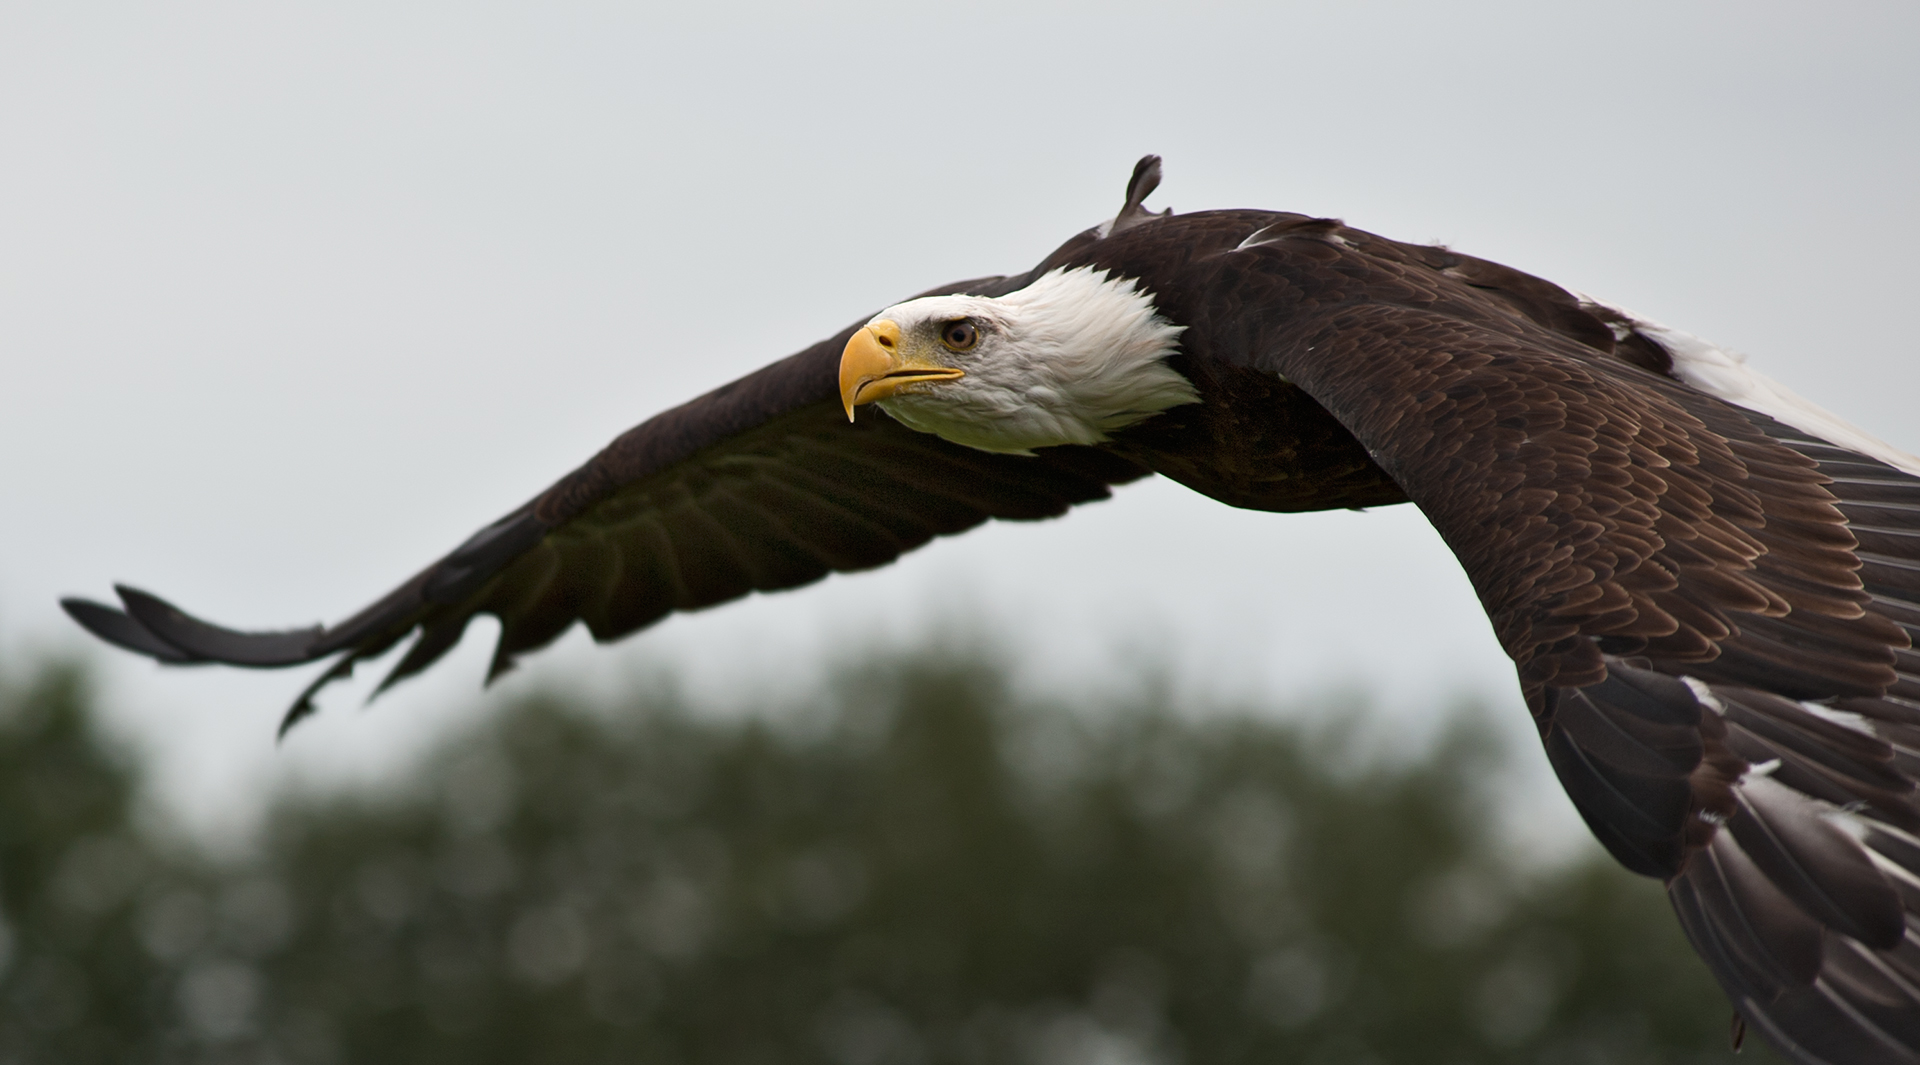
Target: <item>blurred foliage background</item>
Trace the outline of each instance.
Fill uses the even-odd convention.
[[[289,796],[277,802],[261,844],[243,860],[212,858],[155,823],[133,762],[102,739],[83,673],[50,665],[0,690],[0,1063],[726,1063],[1150,1065],[1213,1062],[1402,1063],[1728,1062],[1729,1006],[1685,945],[1657,886],[1594,859],[1542,870],[1502,849],[1488,784],[1508,758],[1467,713],[1417,756],[1370,757],[1356,727],[1291,725],[1140,696],[1135,705],[1059,707],[1019,694],[990,656],[932,671],[903,653],[894,663],[844,677],[779,713],[741,720],[687,705],[667,684],[600,706],[554,695],[528,699],[488,718],[391,794],[351,799]],[[1750,1040],[1744,1061],[1777,1060]]]

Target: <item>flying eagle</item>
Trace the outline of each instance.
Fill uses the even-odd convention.
[[[98,638],[165,663],[278,667],[334,659],[287,713],[282,729],[311,712],[316,690],[413,636],[382,688],[432,665],[482,612],[501,622],[490,676],[582,621],[597,641],[616,640],[669,614],[871,567],[989,519],[1046,519],[1155,472],[1232,506],[1276,512],[1416,504],[1459,558],[1510,658],[1552,766],[1595,836],[1629,870],[1663,880],[1682,927],[1748,1022],[1797,1063],[1920,1062],[1920,766],[1920,462],[1789,393],[1715,346],[1514,269],[1442,248],[1400,243],[1323,218],[1263,211],[1149,212],[1142,204],[1161,174],[1152,155],[1136,166],[1117,216],[1070,239],[1027,273],[957,282],[895,305],[820,343],[648,421],[361,612],[336,625],[252,634],[206,624],[147,593],[121,586],[119,607],[70,598],[64,608]]]

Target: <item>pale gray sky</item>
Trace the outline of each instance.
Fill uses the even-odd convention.
[[[130,580],[223,623],[274,627],[342,617],[546,484],[633,422],[796,349],[914,290],[965,276],[1023,269],[1068,235],[1112,212],[1133,159],[1150,150],[1168,159],[1159,205],[1297,209],[1507,262],[1736,348],[1805,394],[1908,449],[1920,449],[1912,321],[1920,220],[1920,9],[1911,4],[1394,4],[814,6],[648,8],[635,3],[10,3],[0,17],[0,481],[8,550],[0,555],[0,646],[80,647],[53,599]],[[1114,687],[1144,663],[1172,662],[1187,683],[1280,708],[1333,688],[1364,686],[1413,721],[1465,690],[1488,693],[1525,737],[1508,669],[1453,562],[1411,509],[1299,517],[1238,513],[1161,482],[1047,525],[995,527],[926,549],[893,569],[676,620],[609,651],[574,636],[488,698],[571,676],[605,683],[662,662],[734,700],[793,689],[847,651],[971,622],[1018,651],[1039,682],[1062,689]],[[304,676],[160,668],[101,653],[121,727],[162,751],[163,786],[207,825],[243,824],[267,784],[297,775],[377,779],[473,702],[490,633],[475,628],[462,652],[363,714],[347,689],[276,753],[271,725]]]

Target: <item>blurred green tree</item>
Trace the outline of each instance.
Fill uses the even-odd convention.
[[[20,686],[0,682],[0,1062],[112,1063],[139,1060],[153,1049],[157,1032],[166,1025],[160,1002],[168,981],[167,967],[139,945],[135,901],[144,883],[166,874],[167,859],[134,829],[131,818],[134,780],[126,763],[92,727],[89,693],[77,668],[50,664]]]
[[[1109,709],[1041,707],[1008,691],[1004,672],[985,659],[938,671],[900,662],[839,680],[803,709],[744,722],[723,720],[659,693],[596,709],[555,697],[526,699],[447,748],[397,797],[279,802],[257,859],[237,868],[166,850],[130,825],[131,772],[90,730],[85,689],[69,669],[7,691],[0,719],[0,874],[6,924],[0,955],[0,1062],[569,1063],[573,1062],[1094,1065],[1293,1061],[1325,1064],[1727,1062],[1727,1004],[1685,945],[1657,887],[1596,859],[1553,871],[1517,865],[1495,836],[1486,781],[1506,759],[1470,714],[1413,759],[1364,759],[1350,734],[1151,704]]]

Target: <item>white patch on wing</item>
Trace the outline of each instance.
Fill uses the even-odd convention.
[[[1866,851],[1882,871],[1905,882],[1909,886],[1920,890],[1920,877],[1912,870],[1870,846]],[[1920,852],[1920,838],[1909,831],[1877,819],[1871,826],[1871,832],[1882,835],[1896,841],[1909,849],[1909,853]],[[1914,933],[1910,926],[1909,937]]]
[[[1867,847],[1866,853],[1880,871],[1891,878],[1904,882],[1907,888],[1920,892],[1920,877],[1873,848]],[[1876,831],[1885,831],[1887,826],[1877,823],[1874,827]],[[1911,929],[1909,935],[1910,939],[1912,935]]]
[[[1276,222],[1261,227],[1250,234],[1230,251],[1235,252],[1244,251],[1279,242],[1287,237],[1286,233],[1273,234],[1273,230],[1296,224],[1297,220]],[[1309,238],[1342,247],[1351,247],[1352,243],[1337,232],[1318,232],[1308,234]]]
[[[1681,676],[1680,678],[1690,689],[1698,702],[1724,717],[1726,712],[1725,705],[1712,691],[1707,683],[1691,676]]]
[[[1672,356],[1674,375],[1688,385],[1724,401],[1759,412],[1839,446],[1885,463],[1910,474],[1920,476],[1920,458],[1891,446],[1799,396],[1772,379],[1748,367],[1744,355],[1723,349],[1697,336],[1660,325],[1610,303],[1574,293],[1584,303],[1608,309],[1632,321],[1632,329],[1656,342]],[[1620,324],[1615,324],[1616,339],[1625,339]]]
[[[1241,241],[1233,250],[1238,251],[1245,250],[1274,242],[1275,238],[1262,239],[1279,223],[1274,223],[1260,228],[1256,230]]]
[[[1849,711],[1843,711],[1811,701],[1801,701],[1798,705],[1814,715],[1830,722],[1879,739],[1871,723],[1862,715]]]
[[[1858,843],[1864,845],[1869,837],[1869,828],[1867,822],[1852,809],[1835,807],[1831,807],[1819,811],[1818,815],[1821,819]],[[1871,852],[1870,848],[1862,848]]]
[[[1166,364],[1185,328],[1166,321],[1133,279],[1111,277],[1104,271],[1081,267],[1051,271],[1024,288],[1000,297],[936,296],[907,301],[875,316],[894,321],[903,331],[903,343],[932,353],[938,326],[963,317],[977,322],[980,340],[974,350],[938,356],[966,373],[956,380],[912,386],[879,403],[888,413],[910,427],[965,445],[994,452],[1026,453],[1038,447],[1105,442],[1112,433],[1175,406],[1199,401],[1191,382]]]

